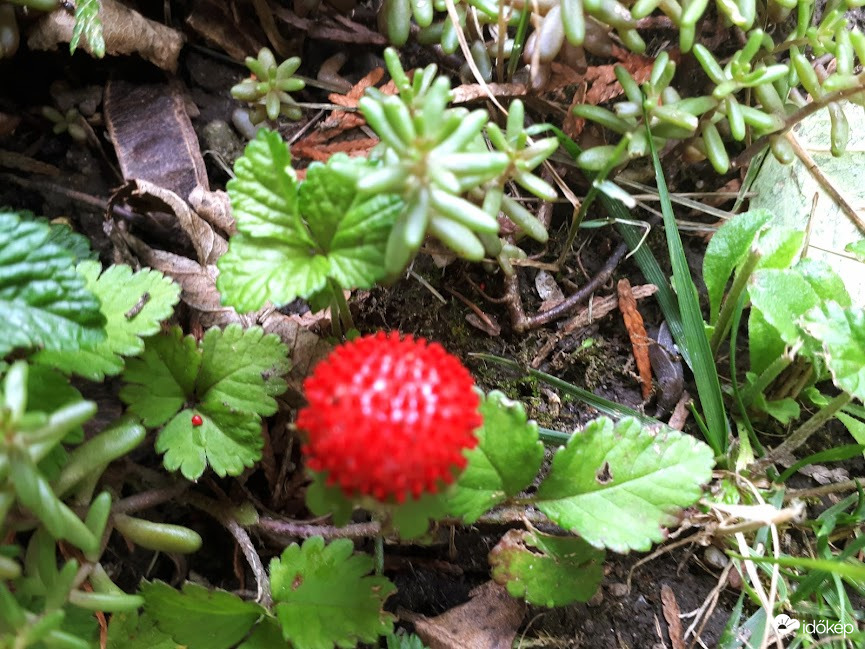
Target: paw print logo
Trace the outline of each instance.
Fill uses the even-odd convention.
[[[778,635],[780,637],[792,634],[794,632],[800,627],[801,623],[797,620],[792,618],[785,614],[779,614],[774,619],[774,625]]]

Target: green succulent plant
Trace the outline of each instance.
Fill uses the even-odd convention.
[[[299,120],[302,115],[301,108],[289,93],[299,91],[305,87],[305,82],[293,76],[301,64],[300,57],[292,57],[278,64],[272,52],[267,48],[262,48],[259,52],[257,58],[247,56],[245,63],[252,75],[231,88],[231,93],[234,98],[249,103],[252,109],[251,116],[252,124],[258,124],[267,120],[274,121],[281,115],[293,120]]]

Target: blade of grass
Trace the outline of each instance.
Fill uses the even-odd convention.
[[[524,367],[515,361],[490,354],[482,353],[472,353],[470,356],[506,367],[519,372],[523,372],[549,385],[578,398],[599,411],[616,419],[627,417],[632,417],[636,418],[645,425],[667,427],[664,423],[628,407],[603,398],[556,377],[540,371]]]
[[[690,274],[680,235],[677,228],[668,191],[658,155],[648,123],[648,116],[644,114],[662,213],[673,274],[678,295],[686,348],[691,357],[691,367],[694,375],[701,406],[705,415],[708,436],[707,440],[717,456],[724,455],[727,449],[729,427],[724,406],[720,383],[710,345],[706,335],[696,287]]]

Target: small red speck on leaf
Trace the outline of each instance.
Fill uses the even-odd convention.
[[[200,415],[196,414],[191,417],[191,422],[194,427],[198,427],[202,425],[203,423],[203,419]]]
[[[297,427],[306,434],[302,449],[310,470],[326,472],[329,485],[338,485],[347,496],[367,495],[381,502],[401,502],[437,491],[442,483],[449,484],[466,464],[464,450],[476,447],[475,431],[482,423],[474,381],[466,368],[440,345],[393,332],[389,334],[381,332],[338,346],[303,383],[308,405],[298,414]]]

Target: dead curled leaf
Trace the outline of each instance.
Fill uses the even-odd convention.
[[[441,615],[431,618],[401,610],[400,616],[413,622],[417,634],[430,649],[510,649],[525,614],[526,607],[524,602],[510,596],[504,587],[490,581],[476,588],[470,593],[472,600],[453,608]]]
[[[178,57],[184,41],[183,35],[178,31],[146,18],[139,13],[114,0],[101,0],[100,18],[103,25],[103,34],[107,53],[113,55],[137,54],[161,68],[172,73],[177,71]],[[46,14],[31,30],[28,39],[28,45],[31,50],[56,50],[59,43],[67,43],[71,41],[75,18],[65,11],[58,10]],[[82,41],[81,47],[89,52],[87,41]]]
[[[652,373],[649,355],[649,340],[645,328],[642,316],[637,308],[636,300],[631,288],[630,282],[626,279],[621,279],[617,285],[619,309],[622,313],[624,322],[629,334],[638,371],[640,376],[643,400],[648,399],[652,392]]]
[[[681,622],[680,617],[680,610],[674,592],[670,586],[664,584],[661,589],[661,598],[664,618],[667,622],[672,649],[685,649],[685,644],[683,639]]]

